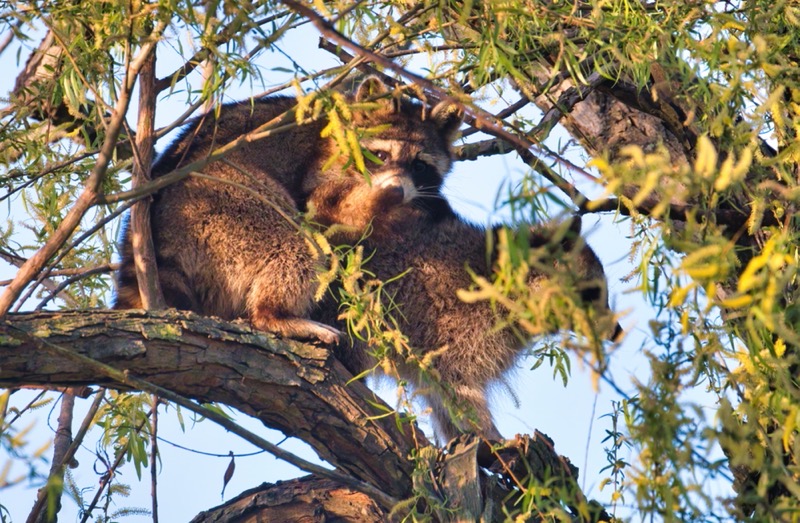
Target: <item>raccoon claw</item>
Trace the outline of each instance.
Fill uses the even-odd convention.
[[[298,318],[269,319],[263,318],[254,318],[252,322],[255,327],[278,335],[285,338],[290,338],[305,341],[320,341],[325,344],[330,345],[335,345],[339,343],[342,338],[343,334],[339,331],[331,326],[310,320]]]
[[[308,320],[311,323],[308,338],[309,340],[316,339],[328,345],[336,345],[341,341],[343,334],[338,330],[330,326]]]

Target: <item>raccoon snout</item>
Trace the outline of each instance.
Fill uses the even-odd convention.
[[[413,198],[415,194],[413,184],[408,181],[406,177],[395,175],[391,175],[375,180],[374,187],[381,192],[381,200],[387,205],[399,205],[410,202]]]
[[[380,192],[381,196],[380,199],[387,205],[399,205],[404,203],[405,191],[402,185],[394,183],[393,184],[391,178],[377,188]]]

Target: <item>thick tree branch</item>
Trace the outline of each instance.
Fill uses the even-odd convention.
[[[370,420],[376,412],[365,399],[380,401],[360,382],[348,383],[350,376],[327,350],[287,340],[279,340],[244,326],[168,311],[155,313],[94,311],[83,313],[49,313],[9,315],[0,338],[0,385],[34,384],[71,386],[93,383],[121,387],[119,382],[97,374],[96,370],[13,337],[14,329],[20,329],[38,338],[107,364],[130,375],[199,401],[225,403],[259,419],[267,425],[304,440],[316,450],[322,459],[396,497],[408,496],[413,465],[407,458],[407,452],[418,444],[427,445],[424,435],[407,426],[403,434],[392,419]]]
[[[148,390],[183,405],[203,409],[176,394],[203,402],[221,402],[257,418],[266,425],[307,442],[324,459],[346,473],[319,470],[317,479],[332,489],[327,491],[353,497],[368,512],[380,517],[399,500],[411,496],[413,486],[460,514],[495,514],[486,521],[502,520],[500,507],[526,487],[527,474],[559,486],[559,500],[571,507],[574,514],[591,514],[580,521],[600,521],[605,514],[600,507],[585,500],[577,486],[577,470],[554,451],[552,441],[540,434],[513,441],[497,453],[472,436],[453,441],[445,452],[428,454],[432,484],[422,488],[409,456],[429,444],[423,435],[407,423],[400,428],[394,418],[371,417],[387,408],[376,410],[375,403],[380,401],[361,382],[353,381],[345,369],[323,348],[273,337],[240,324],[223,322],[175,311],[95,311],[81,312],[10,314],[0,327],[0,386],[39,385],[51,387],[96,384],[118,388]],[[218,512],[262,510],[240,496]],[[455,495],[467,480],[480,495],[479,501]],[[295,501],[307,509],[334,510],[326,505],[307,504],[301,496]],[[227,419],[226,429],[237,428]]]

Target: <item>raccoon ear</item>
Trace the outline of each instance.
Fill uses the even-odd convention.
[[[464,112],[461,106],[448,102],[443,101],[434,106],[431,112],[431,118],[438,129],[447,140],[448,144],[454,142],[457,136],[458,132],[463,120]]]
[[[355,99],[356,102],[363,102],[371,99],[373,100],[387,94],[389,91],[387,84],[382,81],[379,77],[373,75],[365,78],[356,90]]]

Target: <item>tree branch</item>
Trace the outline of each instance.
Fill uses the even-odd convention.
[[[70,425],[72,420],[71,412],[75,396],[79,396],[73,388],[64,393],[63,401],[69,398],[70,404],[68,408],[69,412],[69,422],[64,423],[67,434],[63,441],[69,445],[67,449],[57,450],[59,444],[55,445],[50,477],[57,475],[63,481],[65,471],[74,459],[75,454],[82,443],[86,434],[91,427],[96,413],[105,395],[105,389],[99,390],[93,402],[85,416],[76,435],[72,438]],[[47,485],[39,490],[35,504],[27,521],[47,521],[44,514],[40,514],[47,499]],[[63,429],[60,415],[59,420],[59,432]],[[66,401],[62,405],[62,412],[67,408]],[[58,501],[60,507],[60,495]]]
[[[144,309],[160,309],[165,307],[165,301],[160,287],[150,220],[150,198],[143,198],[134,204],[131,210],[129,223],[131,244],[137,282]],[[156,106],[156,53],[151,53],[144,62],[139,79],[139,106],[137,130],[134,146],[134,164],[132,172],[132,188],[137,189],[151,180],[151,170],[154,152],[154,125]]]
[[[211,48],[207,46],[200,49],[173,72],[160,79],[157,79],[154,84],[155,93],[159,93],[190,74],[194,70],[211,55]],[[240,9],[236,18],[218,32],[216,37],[214,38],[213,45],[220,46],[225,44],[235,37],[240,36],[242,32],[242,24],[249,19],[250,13],[245,9]],[[252,22],[251,26],[256,27],[271,23],[283,17],[287,16],[290,12],[284,11]],[[275,32],[273,40],[277,39],[277,36],[282,35],[289,24],[285,24]]]
[[[324,348],[276,338],[238,323],[228,323],[187,313],[168,310],[152,312],[136,311],[107,311],[11,314],[0,325],[0,386],[38,385],[71,386],[90,384],[147,391],[194,410],[284,459],[333,482],[337,488],[364,493],[363,506],[376,511],[388,510],[421,486],[414,475],[416,463],[408,458],[430,444],[414,426],[378,415],[390,407],[374,407],[380,401],[360,381],[354,381],[341,364]],[[443,505],[462,512],[490,506],[499,507],[526,488],[526,477],[532,473],[540,481],[558,481],[557,499],[572,507],[573,513],[589,513],[582,521],[597,521],[605,513],[595,504],[586,501],[577,486],[577,470],[554,451],[552,441],[539,434],[510,442],[497,452],[473,437],[457,439],[444,452],[430,454],[431,478],[436,486],[429,492]],[[292,456],[212,411],[186,399],[227,404],[313,446],[318,455],[348,475],[306,463]],[[468,479],[482,494],[479,504],[457,499],[451,490]],[[466,460],[458,448],[470,448]],[[491,475],[482,474],[482,469],[494,471]],[[470,478],[463,471],[472,470]]]
[[[377,412],[370,404],[379,401],[360,381],[349,383],[350,376],[327,350],[288,340],[280,340],[242,325],[221,322],[191,314],[172,311],[144,313],[140,311],[94,311],[81,313],[10,314],[1,328],[0,342],[0,385],[36,384],[69,386],[93,383],[128,389],[123,379],[112,379],[86,364],[37,346],[34,340],[56,345],[83,357],[88,357],[124,372],[123,378],[145,380],[175,393],[201,401],[225,403],[259,419],[265,424],[308,442],[323,459],[353,476],[378,487],[389,495],[401,498],[409,494],[413,465],[406,456],[417,444],[428,445],[423,435],[407,425],[402,433],[394,419],[371,420]],[[31,335],[24,342],[14,333],[18,329]]]

